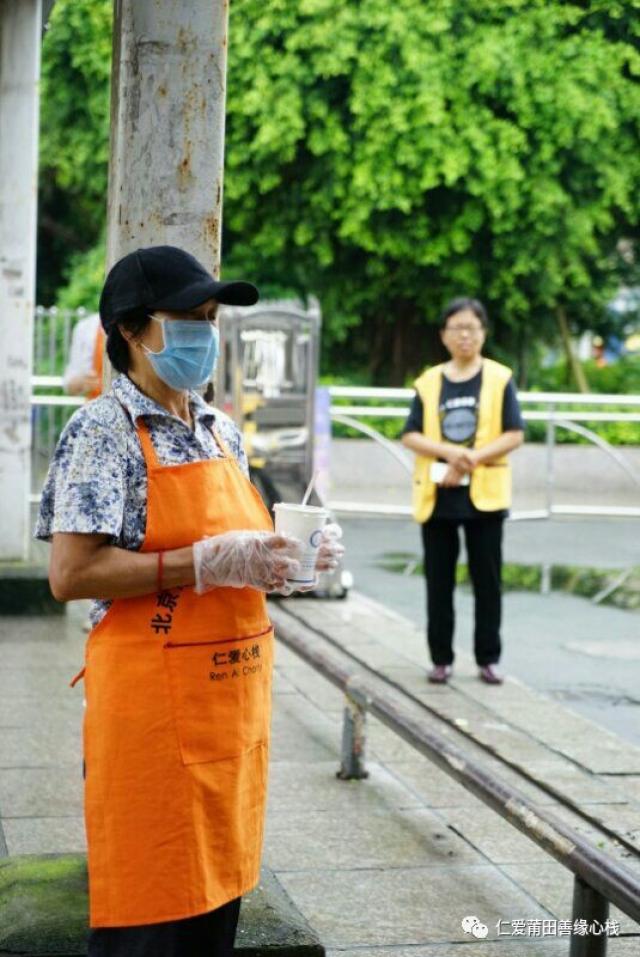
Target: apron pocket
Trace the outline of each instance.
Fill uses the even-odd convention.
[[[237,756],[268,740],[271,704],[271,677],[273,657],[273,629],[257,635],[215,642],[185,643],[164,643],[164,653],[170,686],[175,720],[182,760],[185,765],[217,761]]]

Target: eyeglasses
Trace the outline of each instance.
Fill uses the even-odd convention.
[[[479,335],[483,331],[483,327],[481,325],[459,324],[449,325],[445,326],[445,332],[449,332],[455,335],[461,335],[466,332],[473,336]]]

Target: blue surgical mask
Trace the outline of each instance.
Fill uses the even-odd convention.
[[[155,372],[167,385],[176,390],[192,389],[207,382],[211,378],[219,353],[219,330],[207,320],[168,320],[151,316],[154,320],[161,323],[163,331],[164,347],[160,352],[155,353],[145,347],[150,362]]]

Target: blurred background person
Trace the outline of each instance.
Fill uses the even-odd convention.
[[[402,443],[416,453],[414,480],[414,518],[421,524],[427,594],[427,638],[433,666],[427,677],[433,683],[446,683],[451,674],[453,660],[454,610],[453,597],[459,548],[459,526],[464,528],[469,573],[475,596],[474,652],[481,681],[499,685],[503,679],[494,668],[501,656],[501,587],[503,523],[511,503],[511,469],[507,455],[524,442],[523,422],[510,368],[482,356],[488,325],[486,310],[477,299],[459,298],[449,303],[440,318],[441,338],[450,360],[426,370],[415,382],[416,392],[402,435]]]
[[[63,388],[68,395],[84,395],[88,400],[96,398],[101,394],[102,386],[104,344],[105,340],[98,312],[79,321],[73,328],[69,359],[63,375]]]

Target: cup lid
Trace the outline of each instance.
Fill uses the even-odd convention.
[[[273,505],[274,510],[278,510],[295,511],[303,513],[322,513],[328,515],[328,511],[325,507],[317,506],[304,505],[293,503],[285,503],[281,502]]]

